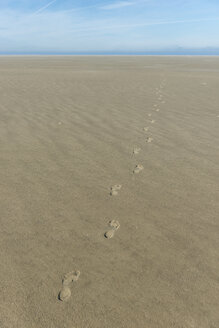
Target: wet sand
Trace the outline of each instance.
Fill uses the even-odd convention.
[[[219,189],[219,57],[131,57],[127,56],[103,57],[43,57],[16,57],[0,57],[0,228],[0,283],[1,287],[0,308],[0,327],[5,328],[103,328],[219,328],[219,241],[218,237]]]

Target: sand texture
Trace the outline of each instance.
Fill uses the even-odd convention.
[[[0,328],[219,328],[219,82],[219,57],[131,57],[127,56],[103,57],[60,57],[12,57],[0,57],[0,289]]]

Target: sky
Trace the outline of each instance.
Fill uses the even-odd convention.
[[[4,0],[0,0],[0,54],[219,54],[219,0],[101,0]]]

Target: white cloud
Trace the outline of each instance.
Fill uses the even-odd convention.
[[[51,1],[44,6],[39,9],[32,14],[32,15],[36,15],[42,12],[50,6],[55,2],[58,0],[53,0]]]
[[[102,21],[96,21],[95,24],[86,24],[79,26],[80,27],[76,26],[72,30],[72,32],[79,32],[88,31],[92,33],[92,31],[98,31],[102,34],[104,30],[115,30],[117,33],[119,29],[133,29],[142,27],[162,25],[181,24],[195,23],[204,22],[219,21],[219,17],[217,18],[202,18],[198,19],[180,20],[171,20],[163,21],[165,20],[159,21],[151,21],[139,23],[123,24],[116,24],[116,22],[112,22],[112,24],[109,24],[109,21],[105,21],[101,22]]]
[[[118,2],[117,2],[107,5],[100,7],[100,9],[108,10],[117,9],[124,7],[131,6],[135,4],[136,4],[136,2],[124,1],[120,1]]]

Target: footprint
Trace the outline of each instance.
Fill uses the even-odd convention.
[[[155,120],[154,120],[149,121],[153,124],[154,122],[155,124]]]
[[[135,154],[135,155],[139,153],[141,149],[142,148],[135,147],[133,150],[133,154]]]
[[[80,275],[80,271],[73,271],[71,272],[70,272],[64,275],[64,277],[62,281],[63,286],[68,286],[71,285],[69,284],[78,280]]]
[[[148,131],[149,127],[144,127],[143,129],[146,133]]]
[[[63,301],[67,301],[71,296],[71,291],[69,287],[69,286],[72,282],[76,282],[79,278],[80,274],[80,271],[73,271],[64,275],[62,282],[63,287],[62,287],[61,291],[60,291],[58,296],[59,300]]]
[[[58,298],[60,299],[58,300],[65,301],[69,300],[69,299],[71,296],[71,291],[69,287],[65,286],[63,286],[63,287],[59,293]]]
[[[110,195],[113,196],[117,195],[119,190],[122,188],[122,185],[118,185],[120,184],[116,185],[115,185],[111,187]]]
[[[115,233],[115,230],[111,229],[113,230],[110,230],[106,232],[105,231],[104,237],[105,235],[105,238],[109,239],[114,237]]]
[[[152,137],[148,137],[146,140],[147,143],[149,143],[153,141],[153,138]]]
[[[134,174],[137,174],[141,172],[144,168],[142,165],[138,164],[138,166],[137,164],[133,171]]]
[[[120,227],[120,223],[116,220],[112,220],[110,221],[109,222],[109,226],[113,228],[114,230],[118,230]]]
[[[105,238],[109,239],[114,237],[115,233],[115,231],[119,229],[120,227],[120,223],[116,220],[113,220],[109,221],[109,226],[112,228],[106,232],[105,231],[105,235],[104,233]]]
[[[157,107],[156,112],[159,112],[161,110],[158,108]]]
[[[148,115],[149,117],[153,115],[151,114],[150,112]]]

